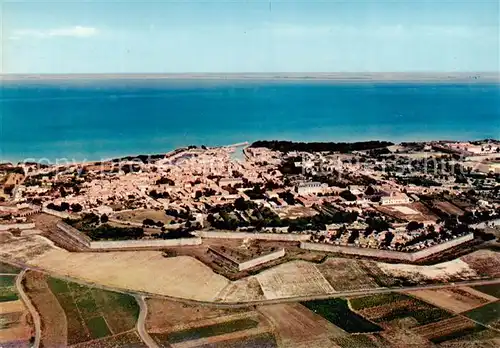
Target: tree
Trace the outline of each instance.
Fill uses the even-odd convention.
[[[351,191],[347,190],[343,190],[339,195],[343,198],[348,201],[356,201],[357,198]]]
[[[101,215],[100,220],[101,223],[103,224],[108,222],[109,220],[108,216],[106,214],[102,214],[104,215]]]
[[[368,186],[366,190],[365,191],[365,195],[370,196],[374,195],[376,193],[375,189],[371,186]]]
[[[71,210],[76,213],[81,212],[82,210],[82,206],[80,204],[76,203],[71,205]]]
[[[239,210],[240,211],[244,211],[248,209],[249,207],[247,203],[244,198],[240,197],[235,200],[234,205],[235,209]]]
[[[406,230],[410,232],[413,231],[417,230],[424,227],[423,223],[419,223],[415,221],[412,221],[408,223],[406,227]]]

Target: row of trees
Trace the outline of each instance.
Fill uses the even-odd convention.
[[[281,141],[272,140],[274,141],[257,141],[252,144],[251,147],[264,147],[275,151],[288,152],[292,151],[307,152],[337,152],[346,153],[354,151],[373,150],[371,149],[381,148],[393,145],[393,143],[385,141],[369,141],[349,143],[341,142],[342,143],[328,142],[303,142]]]

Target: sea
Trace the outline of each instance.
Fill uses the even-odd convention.
[[[403,141],[500,139],[500,85],[496,83],[460,83],[427,82],[423,83],[308,81],[257,80],[253,81],[192,79],[76,79],[72,80],[36,80],[2,81],[0,87],[0,162],[14,162],[29,161],[59,163],[103,160],[129,155],[165,153],[178,147],[193,145],[217,146],[256,140],[329,141],[340,142],[375,140]]]

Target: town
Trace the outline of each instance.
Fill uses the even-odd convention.
[[[500,217],[500,142],[492,140],[475,142],[432,142],[396,144],[376,141],[353,143],[296,143],[281,141],[259,141],[249,146],[245,143],[213,148],[190,146],[162,155],[129,157],[100,162],[53,165],[43,165],[36,163],[2,164],[1,220],[3,224],[29,222],[31,214],[41,212],[59,217],[94,240],[146,240],[188,238],[214,231],[233,233],[275,234],[278,240],[287,235],[306,235],[308,243],[405,252],[414,252],[469,235],[464,241],[472,239],[473,228],[481,224],[494,232]],[[495,239],[494,233],[487,238]]]

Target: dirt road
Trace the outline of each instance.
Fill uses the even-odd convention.
[[[26,269],[24,269],[16,276],[16,288],[22,300],[28,309],[32,316],[35,328],[35,340],[32,346],[34,348],[39,348],[41,339],[41,322],[39,314],[31,302],[29,298],[25,292],[22,286],[22,281],[26,272]]]
[[[144,296],[136,295],[135,298],[140,307],[140,312],[139,317],[137,321],[136,327],[139,334],[144,343],[150,348],[160,348],[147,332],[145,326],[145,320],[147,316],[147,305]]]

